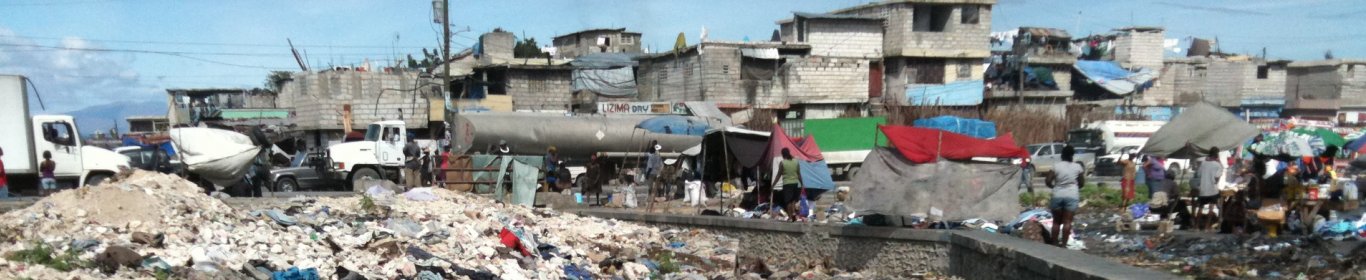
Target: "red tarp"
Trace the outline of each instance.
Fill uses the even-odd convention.
[[[902,126],[884,126],[878,127],[887,137],[888,141],[906,158],[915,163],[925,163],[934,162],[939,158],[954,160],[968,160],[974,157],[1027,158],[1029,153],[1023,148],[1016,145],[1012,135],[1007,133],[990,140],[934,129],[921,128]]]
[[[768,158],[779,158],[782,156],[781,152],[783,148],[788,148],[794,157],[796,159],[808,161],[819,161],[824,159],[820,149],[816,144],[814,138],[809,135],[799,138],[793,139],[786,134],[784,129],[780,126],[775,124],[771,132],[771,136],[769,145]]]

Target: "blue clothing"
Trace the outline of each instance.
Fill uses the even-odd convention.
[[[1079,205],[1079,198],[1061,197],[1055,197],[1050,200],[1049,207],[1052,210],[1062,210],[1070,212],[1074,212],[1078,209]]]

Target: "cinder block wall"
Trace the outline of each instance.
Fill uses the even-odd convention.
[[[989,38],[992,14],[989,4],[934,4],[954,7],[943,32],[914,31],[916,8],[929,7],[929,4],[895,3],[894,4],[862,6],[833,12],[839,14],[867,16],[883,18],[885,30],[883,48],[888,56],[904,55],[909,56],[950,57],[987,57],[989,53]],[[972,8],[979,9],[979,21],[975,24],[961,22],[963,8]],[[921,12],[922,16],[927,14]]]
[[[853,21],[849,20],[824,20],[816,19],[807,21],[807,43],[811,45],[812,49],[810,54],[814,56],[866,58],[878,58],[882,56],[883,40],[881,23],[876,21],[864,20]]]
[[[507,92],[513,100],[513,109],[521,111],[564,111],[569,110],[572,99],[572,91],[571,72],[567,70],[521,69],[509,69],[506,74],[507,80]]]
[[[428,120],[429,106],[426,96],[434,93],[429,89],[437,82],[418,77],[417,73],[398,73],[392,74],[372,72],[337,71],[327,72],[299,72],[293,74],[293,81],[287,82],[277,98],[277,105],[282,108],[293,108],[294,113],[293,120],[299,130],[325,129],[329,130],[342,129],[342,113],[344,105],[351,104],[353,128],[363,129],[369,123],[384,120],[404,120],[409,128],[426,128]]]

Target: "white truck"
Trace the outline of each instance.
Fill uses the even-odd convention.
[[[7,132],[0,136],[0,149],[4,150],[3,160],[5,170],[13,190],[38,188],[40,166],[45,152],[51,153],[52,160],[57,163],[54,173],[60,187],[73,187],[83,185],[95,185],[113,176],[121,169],[129,168],[131,162],[128,157],[103,148],[82,145],[82,141],[73,117],[64,115],[30,115],[28,104],[28,78],[16,75],[0,75],[0,107],[0,131]]]
[[[1095,167],[1100,175],[1118,175],[1119,171],[1117,164],[1122,154],[1136,152],[1143,146],[1154,133],[1168,122],[1162,121],[1135,121],[1107,120],[1089,123],[1080,128],[1068,132],[1068,143],[1081,150],[1094,151],[1099,157]],[[1191,168],[1190,159],[1166,159],[1167,168],[1179,172]]]
[[[332,161],[330,170],[337,179],[342,179],[349,184],[366,177],[374,179],[387,179],[395,181],[401,177],[401,171],[404,164],[403,148],[406,143],[407,132],[404,121],[381,121],[370,124],[367,128],[364,140],[333,145],[327,148],[327,157]]]

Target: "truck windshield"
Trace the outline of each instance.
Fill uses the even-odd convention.
[[[367,127],[364,141],[379,141],[382,131],[381,127],[377,124],[372,124]]]
[[[1100,132],[1093,130],[1080,130],[1078,131],[1072,131],[1068,133],[1067,145],[1068,144],[1074,147],[1083,148],[1091,148],[1100,146]]]

